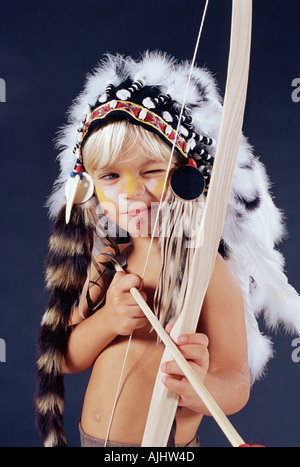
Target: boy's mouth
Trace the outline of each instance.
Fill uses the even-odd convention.
[[[141,214],[148,212],[151,208],[151,206],[145,206],[135,209],[128,210],[126,214],[131,217],[135,217]]]

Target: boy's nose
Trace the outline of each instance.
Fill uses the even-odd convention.
[[[145,191],[145,187],[143,181],[138,176],[134,177],[131,173],[127,173],[126,176],[125,188],[125,192],[128,198],[138,197],[144,195]]]

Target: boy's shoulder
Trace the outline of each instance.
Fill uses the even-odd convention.
[[[235,276],[224,258],[218,253],[216,259],[212,275],[209,286],[207,290],[207,296],[212,295],[215,297],[216,293],[224,298],[230,299],[234,298],[238,301],[242,294],[240,286]]]

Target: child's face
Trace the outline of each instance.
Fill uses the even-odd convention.
[[[162,193],[168,165],[167,161],[156,161],[151,159],[137,146],[129,153],[120,156],[116,162],[108,167],[94,171],[93,176],[97,195],[101,206],[104,212],[109,219],[126,231],[133,237],[150,235],[154,224],[158,206]]]

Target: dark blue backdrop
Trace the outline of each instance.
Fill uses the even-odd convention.
[[[106,51],[135,55],[146,49],[161,49],[182,59],[191,59],[204,4],[203,0],[112,1],[108,0],[0,0],[0,78],[6,82],[6,102],[0,102],[1,192],[1,294],[0,339],[6,343],[6,362],[0,363],[0,447],[41,446],[34,427],[33,397],[35,381],[35,348],[40,319],[46,301],[43,279],[43,260],[46,255],[49,225],[44,204],[58,171],[53,141],[58,127],[65,123],[65,113],[71,102],[81,89],[87,72],[91,70]],[[253,46],[248,99],[244,131],[267,167],[273,183],[273,192],[277,205],[285,211],[289,236],[281,248],[287,259],[286,267],[291,283],[300,291],[299,263],[300,251],[298,240],[300,231],[298,199],[300,195],[299,171],[300,141],[299,128],[300,104],[292,100],[292,81],[300,76],[299,54],[300,44],[299,28],[300,6],[298,0],[254,0]],[[270,364],[265,378],[254,386],[249,404],[242,412],[232,418],[234,425],[248,442],[259,442],[269,446],[300,446],[300,414],[298,389],[300,365],[291,360],[293,336],[274,336],[277,357]],[[222,93],[225,82],[229,43],[231,0],[211,0],[198,56],[198,64],[207,66],[216,74]],[[88,374],[66,377],[67,397],[65,424],[70,446],[78,446],[77,424]],[[200,429],[202,446],[228,446],[228,442],[213,421],[206,419]]]

